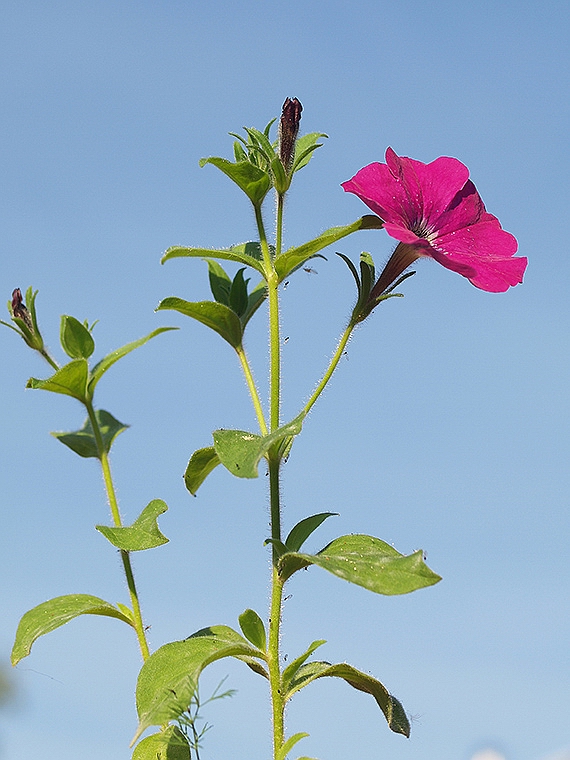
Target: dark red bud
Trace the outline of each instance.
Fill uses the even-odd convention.
[[[12,308],[13,317],[18,318],[24,321],[26,325],[32,333],[34,331],[31,317],[29,312],[23,301],[21,290],[17,288],[13,290],[11,306]]]
[[[294,158],[295,146],[295,142],[298,134],[302,108],[300,101],[296,98],[291,99],[287,98],[283,104],[279,127],[279,153],[280,159],[286,171],[290,170]]]

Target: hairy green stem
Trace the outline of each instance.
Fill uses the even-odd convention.
[[[88,402],[86,406],[96,442],[106,491],[112,517],[115,527],[122,527],[122,522],[119,510],[117,498],[112,477],[108,455],[104,445],[97,418],[92,403]],[[129,552],[122,550],[120,552],[132,606],[134,627],[136,632],[143,660],[147,660],[150,654],[133,572]]]
[[[336,350],[326,371],[309,400],[303,409],[307,414],[319,397],[329,381],[343,355],[344,351],[356,324],[351,320],[349,324],[342,335]]]
[[[242,368],[254,407],[262,435],[268,435],[268,430],[262,406],[257,389],[248,360],[242,345],[241,345],[236,348],[236,352],[240,361]]]

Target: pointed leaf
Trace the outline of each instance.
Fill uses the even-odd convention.
[[[258,649],[265,653],[267,647],[266,632],[263,622],[257,613],[251,609],[246,609],[239,617],[239,625],[246,639]]]
[[[53,436],[80,456],[87,458],[91,457],[96,458],[100,457],[92,426],[88,417],[80,430],[73,432],[51,432]],[[103,441],[105,452],[109,452],[113,442],[118,435],[129,427],[115,419],[110,413],[104,410],[95,410],[95,413]]]
[[[246,243],[240,244],[227,249],[210,249],[190,247],[173,246],[166,251],[161,259],[162,264],[171,259],[185,257],[196,257],[200,258],[229,260],[244,264],[255,269],[262,275],[264,275],[264,270],[262,262],[262,255],[259,242],[250,241]]]
[[[30,654],[31,648],[37,638],[54,630],[80,615],[85,614],[101,615],[116,618],[131,625],[129,618],[112,605],[97,597],[83,594],[72,594],[54,598],[39,605],[25,613],[19,623],[11,656],[11,661],[14,666],[22,659]]]
[[[221,303],[209,301],[195,302],[189,302],[177,297],[167,297],[160,302],[156,310],[175,310],[198,321],[214,330],[229,343],[232,347],[236,348],[241,345],[242,337],[242,327],[238,315],[228,307]]]
[[[162,499],[154,499],[149,503],[131,526],[119,527],[109,527],[97,524],[96,529],[100,532],[116,547],[125,551],[140,551],[161,546],[169,541],[158,528],[157,517],[167,511],[168,507]]]
[[[229,299],[232,282],[230,278],[218,262],[212,259],[204,259],[207,263],[209,271],[209,280],[212,293],[216,301],[230,307]]]
[[[183,641],[172,642],[161,647],[146,660],[139,674],[136,691],[137,708],[140,721],[133,743],[138,739],[142,732],[152,725],[161,725],[180,716],[187,708],[201,672],[206,666],[219,659],[232,656],[247,662],[249,657],[253,661],[260,656],[260,652],[250,646],[248,642],[234,630],[226,626],[214,626],[199,631]]]
[[[129,353],[145,344],[153,338],[165,332],[178,329],[177,327],[161,327],[154,330],[146,336],[127,344],[120,348],[113,351],[96,364],[91,371],[91,376],[89,382],[89,391],[91,398],[96,385],[107,370],[114,364]]]
[[[321,250],[356,231],[367,229],[382,229],[383,221],[374,215],[366,215],[349,225],[330,228],[314,239],[300,246],[288,249],[275,259],[275,269],[281,281],[310,258]]]
[[[309,536],[330,516],[338,516],[338,513],[325,512],[314,515],[304,519],[297,523],[290,532],[285,543],[290,552],[297,552]]]
[[[261,281],[251,292],[248,297],[247,307],[244,313],[240,318],[243,328],[244,328],[267,296],[267,289],[265,281]]]
[[[169,725],[165,730],[159,733],[153,734],[143,739],[135,748],[132,756],[132,760],[191,760],[191,753],[189,744],[187,738],[177,726]]]
[[[309,736],[309,734],[305,732],[300,732],[293,735],[286,740],[276,755],[276,760],[284,760],[291,750],[300,740]]]
[[[184,476],[185,486],[194,497],[198,489],[210,473],[221,462],[213,446],[197,450],[193,453],[188,464]]]
[[[60,327],[60,341],[64,350],[72,359],[81,358],[87,359],[92,355],[95,345],[93,338],[87,327],[74,317],[67,315],[62,315]]]
[[[240,318],[245,312],[248,305],[248,301],[247,284],[249,280],[245,281],[243,276],[244,268],[241,268],[236,274],[232,282],[229,300],[229,306]]]
[[[291,681],[300,669],[315,650],[326,643],[326,640],[315,640],[311,644],[303,654],[291,662],[283,671],[283,681],[284,687],[287,691]]]
[[[30,378],[27,383],[26,388],[40,389],[71,396],[85,403],[87,398],[88,365],[86,359],[76,359],[63,366],[58,370],[49,378],[45,380]]]
[[[297,139],[295,146],[295,154],[292,171],[295,172],[307,165],[316,149],[323,145],[316,142],[321,138],[326,138],[329,136],[324,133],[312,132],[314,133],[308,133]]]
[[[356,689],[372,695],[383,712],[391,730],[409,737],[410,733],[410,725],[401,703],[386,690],[382,683],[370,676],[345,663],[333,665],[325,662],[313,662],[303,666],[291,683],[287,696],[287,700],[297,691],[318,678],[327,677],[336,677],[341,678]]]
[[[404,594],[437,583],[441,578],[424,563],[423,552],[419,550],[408,556],[402,555],[391,546],[377,538],[366,535],[356,534],[337,538],[316,555],[297,553],[286,554],[280,558],[279,567],[281,575],[285,580],[298,570],[311,564],[315,564],[348,581],[364,587],[376,593],[391,595]]]
[[[214,447],[221,463],[235,476],[245,478],[258,478],[258,466],[260,461],[268,452],[272,446],[285,439],[300,434],[305,413],[304,412],[292,421],[266,436],[261,436],[244,431],[222,429],[214,432]]]
[[[271,186],[271,180],[269,176],[266,172],[255,166],[249,161],[242,161],[235,163],[231,162],[226,159],[218,157],[209,157],[200,160],[200,167],[208,163],[212,164],[218,168],[237,184],[248,197],[255,206],[259,207],[265,197]]]

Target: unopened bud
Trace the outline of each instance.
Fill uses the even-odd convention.
[[[295,144],[298,133],[301,116],[302,108],[300,101],[296,98],[291,99],[287,98],[283,104],[279,127],[279,156],[284,168],[288,173],[293,162],[295,150]]]
[[[34,332],[33,324],[30,313],[23,301],[21,290],[17,287],[12,294],[12,300],[11,304],[13,317],[21,319],[32,333]]]

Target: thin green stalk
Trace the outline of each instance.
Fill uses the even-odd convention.
[[[341,338],[337,348],[326,371],[309,400],[303,409],[307,414],[319,397],[333,374],[343,354],[350,337],[355,326],[355,322],[351,321],[345,330]]]
[[[52,368],[56,371],[60,368],[58,364],[51,356],[45,348],[41,349],[38,349],[43,358],[49,363]]]
[[[283,692],[279,649],[280,627],[283,590],[283,584],[275,567],[272,569],[272,589],[269,625],[268,658],[268,669],[271,693],[273,728],[273,740],[274,758],[276,758],[284,743],[284,719],[285,697]]]
[[[241,364],[254,407],[262,435],[268,435],[268,430],[262,406],[257,389],[245,351],[241,345],[235,349]]]
[[[277,197],[276,234],[276,256],[280,256],[282,249],[282,242],[283,220],[284,202],[285,194],[278,194]]]
[[[91,403],[85,403],[96,441],[104,482],[113,521],[116,527],[122,527],[122,522],[115,490],[110,468],[109,458],[105,448],[95,412]],[[127,582],[132,608],[134,625],[143,659],[144,662],[150,655],[147,639],[133,573],[129,552],[121,550],[121,558]]]

